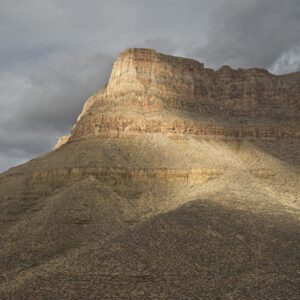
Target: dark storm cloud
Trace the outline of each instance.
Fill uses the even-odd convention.
[[[6,86],[7,95],[1,93],[0,100],[0,156],[4,161],[0,161],[2,169],[11,165],[13,161],[22,162],[31,157],[51,149],[60,135],[69,131],[71,126],[76,121],[76,116],[80,113],[84,100],[102,86],[106,84],[108,80],[108,75],[112,64],[112,60],[111,56],[99,53],[85,58],[79,55],[61,54],[53,55],[44,62],[39,64],[33,72],[26,73],[25,75],[7,75],[4,79],[8,84]],[[21,91],[20,95],[17,94]]]
[[[53,0],[49,1],[31,0],[24,1],[12,0],[0,0],[0,171],[31,158],[39,153],[50,150],[58,137],[69,131],[82,107],[84,100],[107,82],[112,62],[120,51],[128,47],[150,47],[169,54],[193,57],[212,67],[218,67],[225,63],[236,67],[264,67],[277,73],[300,70],[300,2],[296,0],[214,0],[159,0],[146,1],[140,0]]]
[[[59,130],[64,130],[74,122],[76,115],[80,112],[84,100],[98,89],[103,86],[108,82],[109,76],[113,61],[111,56],[99,53],[92,56],[84,57],[69,54],[60,54],[51,56],[47,63],[28,76],[31,87],[24,95],[23,100],[18,109],[19,119],[20,123],[25,124],[30,120],[30,125],[40,128],[49,127]]]
[[[300,43],[300,3],[296,0],[289,0],[285,1],[277,0],[266,0],[260,1],[252,0],[246,1],[234,0],[228,5],[229,1],[223,1],[223,4],[215,9],[212,16],[216,22],[211,22],[208,32],[208,37],[205,46],[194,50],[194,55],[204,58],[210,64],[219,66],[224,63],[232,65],[236,67],[240,66],[245,67],[262,67],[271,69],[281,55],[285,55],[292,47]]]

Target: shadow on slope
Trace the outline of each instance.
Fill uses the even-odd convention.
[[[1,286],[0,291],[1,299],[26,299],[30,298],[41,299],[162,299],[299,299],[300,295],[300,249],[299,222],[293,215],[281,212],[275,215],[262,214],[230,208],[211,201],[196,200],[167,213],[156,216],[102,243],[96,244],[41,266],[19,274],[15,279]]]
[[[260,149],[270,155],[288,164],[293,168],[300,168],[300,138],[296,139],[286,138],[286,139],[271,141],[263,141],[259,140],[253,141],[253,144],[259,149]]]

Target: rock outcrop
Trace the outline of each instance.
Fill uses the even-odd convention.
[[[147,110],[176,109],[192,112],[204,112],[229,116],[260,116],[276,116],[280,115],[295,116],[299,113],[300,81],[300,73],[292,74],[288,76],[276,76],[263,69],[252,69],[246,70],[242,69],[234,70],[228,66],[224,66],[217,71],[205,68],[203,64],[193,60],[164,55],[148,49],[129,49],[120,55],[114,65],[107,89],[108,98],[117,100],[118,105],[135,105],[139,108]]]
[[[59,148],[66,143],[67,143],[70,138],[70,135],[68,135],[60,137],[55,146],[54,145],[54,150],[58,149]]]
[[[205,68],[203,64],[194,60],[165,55],[149,49],[128,49],[119,56],[114,65],[108,85],[95,95],[88,99],[80,116],[72,131],[70,141],[82,138],[103,137],[121,137],[132,135],[151,133],[162,133],[170,135],[195,135],[209,138],[242,139],[278,139],[288,137],[299,137],[300,93],[300,72],[288,75],[276,76],[263,69],[243,69],[233,70],[228,66],[224,66],[217,71]]]

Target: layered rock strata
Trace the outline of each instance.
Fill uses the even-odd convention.
[[[203,64],[191,59],[180,58],[161,54],[149,49],[128,49],[119,56],[114,65],[108,85],[93,96],[88,99],[72,131],[71,137],[60,141],[58,145],[81,138],[120,137],[140,134],[155,133],[162,133],[170,135],[193,135],[211,138],[250,139],[279,139],[288,137],[299,138],[300,134],[299,126],[300,98],[300,73],[276,76],[263,69],[242,69],[234,70],[225,65],[217,71],[205,68]]]
[[[232,138],[247,139],[276,139],[288,137],[300,137],[299,126],[283,126],[272,124],[250,124],[252,125],[237,124],[237,126],[227,124],[223,125],[211,122],[205,122],[202,120],[193,120],[186,118],[178,118],[164,115],[160,117],[150,115],[146,116],[140,114],[125,116],[119,113],[111,114],[104,114],[98,114],[93,117],[84,118],[74,129],[72,134],[71,139],[97,137],[122,137],[132,135],[154,133],[163,133],[169,135],[193,135],[210,138],[223,138],[228,139]],[[61,139],[58,145],[62,144]],[[66,138],[65,142],[69,141]]]
[[[295,116],[299,113],[300,73],[291,74],[287,76],[276,76],[263,69],[243,69],[233,70],[228,66],[224,66],[217,71],[205,68],[203,64],[191,59],[187,59],[164,55],[148,49],[129,49],[120,55],[114,65],[107,89],[107,96],[112,99],[117,99],[124,104],[134,104],[146,110],[159,110],[163,108],[172,108],[195,112],[206,112],[223,115],[270,116]]]

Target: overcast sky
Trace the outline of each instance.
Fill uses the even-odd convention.
[[[234,67],[263,67],[275,73],[286,73],[300,70],[300,0],[144,0],[0,0],[0,172],[50,150],[59,136],[67,134],[75,121],[86,99],[107,82],[112,64],[119,52],[129,47],[142,47],[153,48],[164,53],[195,58],[210,67],[217,68],[226,63]]]

